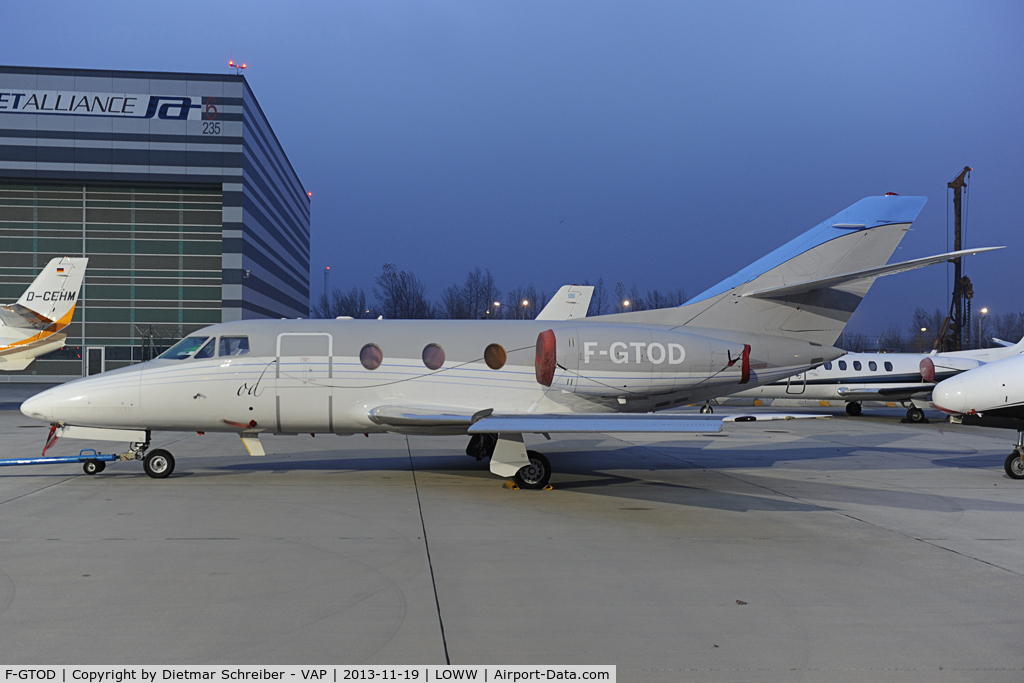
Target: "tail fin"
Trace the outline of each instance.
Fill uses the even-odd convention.
[[[595,286],[564,285],[556,293],[537,316],[536,320],[565,320],[586,317]]]
[[[18,301],[17,305],[37,316],[45,323],[57,323],[63,327],[70,321],[70,317],[76,304],[86,271],[88,258],[78,258],[65,257],[52,259],[32,283]]]
[[[887,195],[864,198],[677,308],[616,315],[608,318],[642,322],[695,326],[781,335],[828,345],[833,344],[878,275],[863,272],[881,267],[887,262],[927,201],[925,197]],[[857,279],[842,278],[857,273]]]

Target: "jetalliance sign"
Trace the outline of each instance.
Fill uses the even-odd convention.
[[[0,85],[0,113],[51,114],[129,118],[183,120],[216,120],[216,97],[195,98],[175,96],[162,96],[143,94],[29,90],[25,89],[5,91]]]

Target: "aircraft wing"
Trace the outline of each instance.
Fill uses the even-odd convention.
[[[595,414],[522,415],[501,415],[482,418],[469,427],[468,433],[640,433],[644,432],[655,433],[697,433],[719,432],[725,422],[744,422],[767,421],[829,417],[825,415],[762,413],[723,416],[719,417],[666,413],[623,414],[618,413],[599,413]]]
[[[910,384],[898,387],[891,387],[876,389],[853,389],[839,388],[838,393],[844,400],[853,401],[891,401],[908,400],[914,397],[924,398],[930,397],[934,384]]]
[[[828,417],[824,415],[773,413],[740,414],[715,417],[711,416],[670,413],[603,413],[494,415],[490,408],[473,413],[460,409],[441,410],[413,407],[381,406],[371,410],[369,414],[372,421],[383,426],[399,428],[462,428],[469,434],[488,433],[624,433],[660,432],[665,433],[719,432],[725,422],[753,422]]]
[[[975,249],[963,250],[862,270],[831,277],[819,279],[773,288],[745,292],[739,297],[752,297],[764,299],[773,298],[781,298],[791,295],[825,289],[846,283],[861,280],[871,280],[880,277],[905,272],[965,256],[1004,248],[1006,247],[990,247]]]

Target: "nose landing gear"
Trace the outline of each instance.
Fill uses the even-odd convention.
[[[143,468],[147,475],[155,479],[160,479],[168,477],[173,472],[175,464],[174,458],[168,450],[160,449],[156,449],[143,457]]]
[[[1004,462],[1004,470],[1011,479],[1020,480],[1024,479],[1024,432],[1018,432],[1018,441],[1012,453],[1008,456]]]

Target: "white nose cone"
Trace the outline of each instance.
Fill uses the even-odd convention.
[[[48,422],[52,421],[52,402],[47,394],[51,390],[47,390],[25,400],[21,406],[21,412],[29,418]]]
[[[938,383],[934,388],[932,394],[932,402],[936,407],[944,412],[956,415],[965,413],[966,399],[963,389],[963,383],[962,375],[958,375]]]
[[[1001,383],[997,382],[990,365],[985,365],[960,374],[941,382],[933,389],[932,402],[939,409],[951,414],[962,414],[979,413],[999,407],[1006,403]]]

